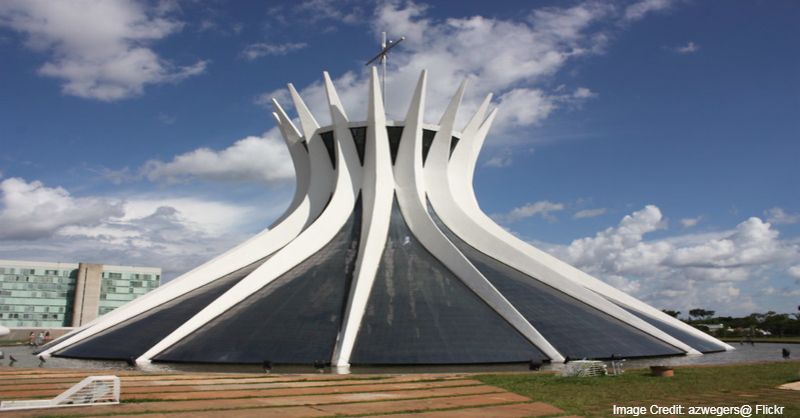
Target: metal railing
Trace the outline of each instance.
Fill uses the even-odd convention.
[[[120,395],[120,379],[116,376],[111,375],[107,376],[91,376],[87,377],[58,396],[52,399],[34,400],[18,400],[4,401],[0,402],[0,412],[11,410],[31,409],[99,405],[110,405],[119,403]]]

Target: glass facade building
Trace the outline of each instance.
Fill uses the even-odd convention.
[[[56,263],[32,261],[0,260],[0,324],[7,327],[63,327],[78,326],[110,311],[142,295],[159,286],[161,277],[161,268],[104,265],[81,263]]]

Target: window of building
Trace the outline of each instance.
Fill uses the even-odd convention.
[[[108,274],[108,278],[113,279],[120,279],[122,278],[122,274],[121,273],[117,273],[109,272]]]

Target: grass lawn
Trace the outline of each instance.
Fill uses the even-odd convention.
[[[776,389],[778,385],[800,380],[800,362],[793,361],[757,364],[712,366],[676,367],[674,378],[652,377],[646,369],[627,370],[624,375],[589,378],[564,378],[557,375],[540,373],[479,375],[478,380],[558,407],[570,413],[588,417],[612,416],[612,405],[640,406],[680,404],[686,406],[739,406],[745,404],[774,404],[786,407],[783,416],[800,417],[800,392]]]

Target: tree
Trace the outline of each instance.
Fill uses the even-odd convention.
[[[679,311],[664,309],[661,311],[663,312],[670,316],[677,318],[681,312]]]
[[[689,312],[690,317],[696,318],[699,319],[710,319],[715,313],[715,311],[711,310],[707,310],[700,308],[694,308],[696,309],[691,309]]]

